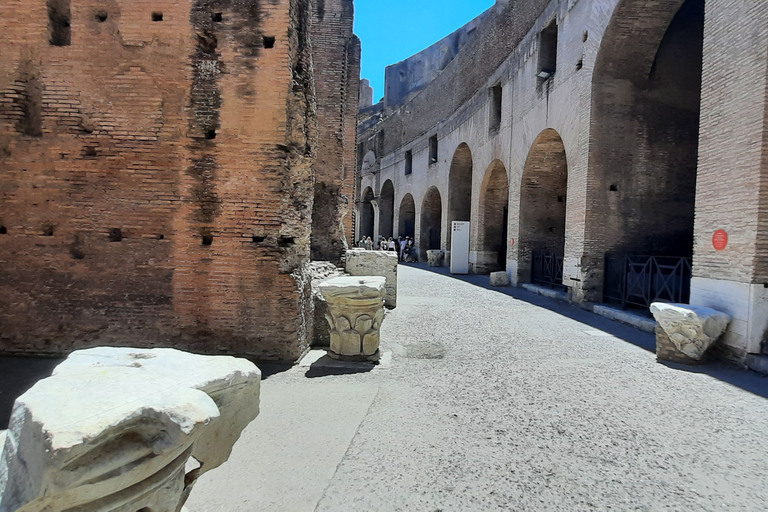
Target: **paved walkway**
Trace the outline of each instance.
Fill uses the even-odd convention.
[[[426,511],[594,510],[765,511],[768,503],[768,378],[720,365],[692,371],[656,363],[651,336],[572,307],[514,289],[490,290],[472,283],[487,283],[487,277],[459,279],[404,265],[400,270],[399,308],[389,314],[382,330],[383,349],[393,352],[391,367],[344,375],[320,368],[295,368],[267,377],[262,388],[262,415],[247,429],[227,464],[201,478],[188,505],[190,512],[223,511]]]

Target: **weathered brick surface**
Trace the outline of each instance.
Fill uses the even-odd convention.
[[[208,353],[237,353],[267,360],[295,360],[307,347],[312,314],[306,265],[309,260],[314,183],[313,156],[318,146],[310,36],[311,6],[307,0],[250,1],[216,0],[103,2],[71,0],[71,45],[52,46],[46,2],[16,0],[3,3],[0,24],[0,331],[0,352],[64,353],[91,345],[174,346]],[[336,49],[319,42],[315,51],[332,62]]]

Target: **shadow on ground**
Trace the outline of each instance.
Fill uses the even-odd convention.
[[[51,375],[53,369],[64,360],[60,358],[5,357],[0,357],[0,430],[7,430],[13,405],[17,398],[28,390],[38,381]]]
[[[424,263],[400,264],[406,266],[439,274],[517,299],[545,309],[611,335],[655,354],[655,336],[630,326],[606,318],[566,302],[538,295],[516,287],[490,287],[489,275],[456,275],[450,274],[448,267],[430,267]],[[705,366],[695,367],[663,363],[668,367],[683,371],[707,375],[764,398],[768,398],[768,377],[742,368],[736,365],[723,361],[718,361]]]

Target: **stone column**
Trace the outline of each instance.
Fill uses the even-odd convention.
[[[320,289],[328,304],[328,313],[326,317],[331,329],[331,340],[329,356],[335,359],[358,361],[378,359],[380,337],[379,330],[385,314],[384,299],[386,292],[386,278],[367,276],[365,277],[343,277],[332,279],[321,284]]]

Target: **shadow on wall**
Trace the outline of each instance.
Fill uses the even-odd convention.
[[[451,275],[447,267],[429,267],[424,263],[407,265],[423,270],[447,276],[483,288],[507,295],[521,301],[529,303],[606,333],[655,354],[655,336],[626,325],[608,319],[565,302],[541,296],[522,289],[513,287],[499,288],[490,286],[488,276],[474,275]],[[745,370],[725,361],[718,361],[705,366],[693,367],[671,363],[659,363],[677,370],[706,375],[764,398],[768,398],[768,376]]]

